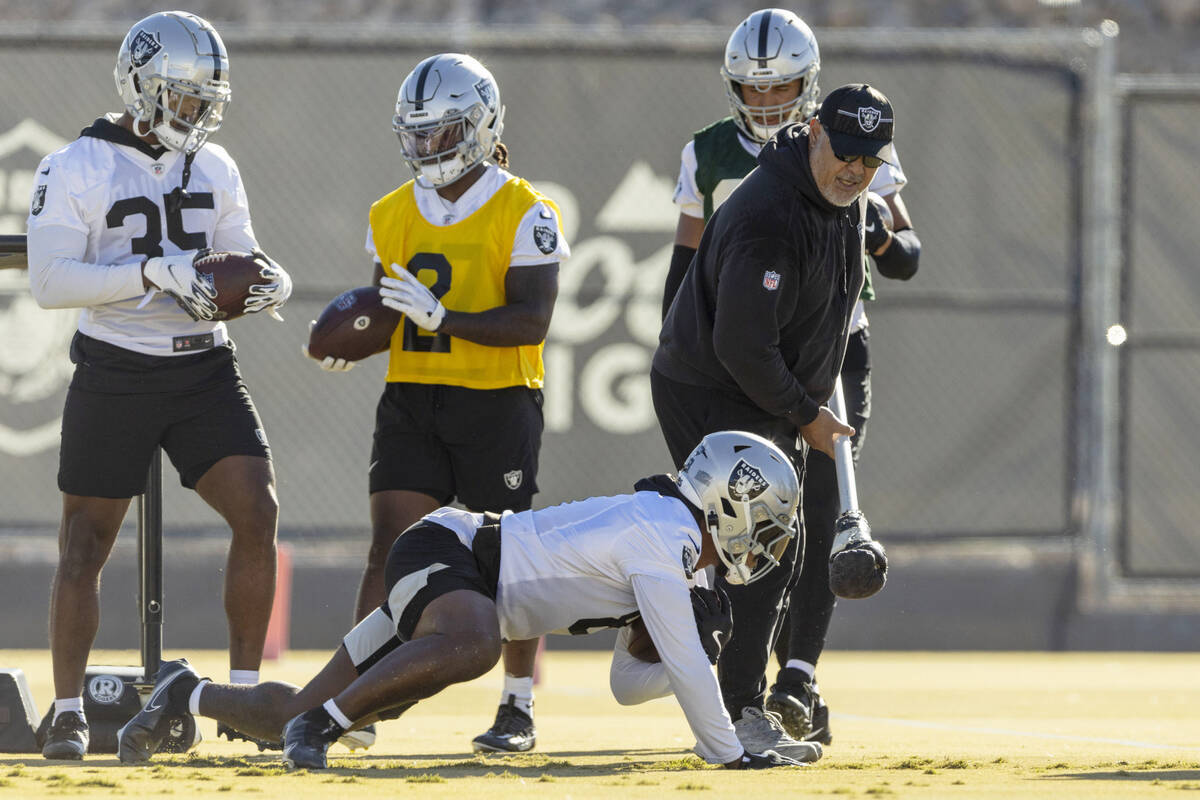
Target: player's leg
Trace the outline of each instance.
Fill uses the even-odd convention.
[[[99,623],[99,579],[133,496],[143,492],[154,447],[161,430],[159,402],[155,396],[125,394],[140,383],[139,372],[150,359],[78,334],[72,344],[72,360],[78,365],[64,405],[58,483],[63,495],[63,514],[59,534],[59,560],[52,588],[50,614],[50,642],[55,688],[54,717],[43,752],[47,758],[81,758],[88,748],[88,729],[82,707],[82,690],[87,660]]]
[[[544,423],[541,391],[518,386],[494,390],[475,390],[446,387],[442,409],[437,417],[439,434],[450,455],[459,501],[475,512],[523,511],[530,509],[537,489],[536,478]],[[540,640],[508,641],[503,645],[504,682],[497,711],[491,728],[473,739],[472,746],[478,752],[525,752],[536,745],[536,731],[533,720],[533,679]]]
[[[370,614],[344,639],[345,650],[358,673],[358,678],[333,698],[291,720],[285,730],[285,761],[294,766],[324,768],[327,747],[347,730],[382,712],[399,710],[452,684],[477,677],[495,665],[500,653],[500,636],[495,601],[499,564],[499,527],[491,524],[470,532],[474,539],[468,547],[454,530],[427,521],[411,528],[395,543],[386,567],[388,598],[383,606]]]
[[[454,497],[454,482],[448,457],[435,432],[433,409],[439,400],[435,393],[443,387],[401,383],[388,383],[376,408],[376,421],[368,475],[372,529],[372,540],[358,591],[354,619],[358,623],[386,601],[385,568],[391,548],[400,534],[426,514],[448,503]]]
[[[828,563],[834,535],[834,524],[839,512],[836,468],[831,458],[812,450],[807,458],[804,485],[803,510],[811,555],[806,560],[799,582],[792,594],[786,634],[775,650],[781,667],[767,702],[767,709],[780,714],[791,736],[829,744],[832,740],[828,707],[818,690],[815,678],[816,666],[824,647],[836,600],[829,588]],[[852,440],[853,454],[856,463],[864,442],[871,411],[869,336],[865,329],[850,336],[841,377],[849,422],[857,431]]]
[[[229,627],[231,670],[258,671],[260,664],[274,597],[276,573],[276,528],[278,512],[273,469],[270,459],[254,456],[237,455],[223,458],[211,467],[196,483],[196,492],[227,521],[232,533],[225,574],[224,605]]]
[[[191,386],[174,396],[172,423],[163,436],[163,448],[179,472],[182,485],[195,490],[228,524],[232,533],[225,577],[224,602],[230,637],[230,667],[251,682],[256,682],[274,595],[276,568],[276,531],[278,508],[273,467],[265,430],[242,378],[232,348],[219,347],[188,358]]]
[[[55,716],[43,753],[48,758],[81,758],[87,750],[88,734],[82,707],[82,692],[88,656],[99,625],[99,583],[101,570],[109,555],[130,502],[130,498],[118,499],[87,497],[63,494],[63,515],[59,535],[59,560],[52,587],[50,611],[50,644],[55,690]]]

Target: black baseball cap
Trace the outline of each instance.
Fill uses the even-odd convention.
[[[839,155],[852,155],[875,156],[890,164],[894,164],[893,146],[894,118],[892,105],[882,93],[867,84],[848,84],[831,91],[821,105],[818,117],[823,128],[827,131],[833,151]]]

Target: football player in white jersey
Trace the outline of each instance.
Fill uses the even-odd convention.
[[[63,495],[59,564],[52,589],[50,635],[55,687],[54,717],[43,752],[47,758],[82,758],[90,739],[81,699],[87,657],[99,622],[98,581],[132,497],[144,492],[154,449],[161,445],[178,470],[182,484],[193,489],[226,520],[233,532],[224,591],[229,628],[231,680],[256,681],[274,592],[277,505],[271,456],[265,433],[240,373],[224,322],[214,321],[216,293],[209,277],[197,274],[192,261],[204,250],[254,252],[262,265],[262,281],[246,304],[246,312],[273,311],[287,300],[292,285],[287,273],[258,250],[238,168],[224,149],[206,140],[219,129],[230,94],[228,54],[217,32],[203,19],[180,11],[150,15],[133,26],[119,47],[114,77],[126,110],[97,119],[72,143],[46,157],[38,167],[28,222],[29,275],[33,297],[45,308],[81,308],[70,356],[77,366],[64,409],[58,482]]]
[[[673,253],[663,299],[664,318],[698,247],[707,220],[753,167],[764,144],[780,128],[813,118],[819,98],[820,57],[817,41],[809,27],[794,12],[770,7],[753,12],[734,30],[727,43],[721,74],[732,114],[696,132],[683,148],[675,201],[680,210]],[[789,617],[782,623],[775,648],[782,668],[764,708],[779,715],[790,736],[831,743],[828,709],[817,690],[814,675],[835,604],[828,582],[828,559],[833,540],[838,498],[834,461],[813,448],[806,459],[803,504],[809,556],[791,594]],[[880,163],[869,188],[864,241],[878,272],[888,278],[907,280],[917,272],[921,245],[900,192],[908,181],[898,161]],[[874,297],[870,270],[855,308],[841,375],[849,423],[857,431],[852,440],[855,460],[860,452],[871,407],[868,322],[863,301]],[[752,708],[753,724],[761,728],[763,705],[761,681],[733,674],[728,685],[723,677],[728,707],[736,716],[744,706]],[[760,672],[761,665],[747,667],[746,674]]]
[[[597,498],[495,517],[446,507],[428,515],[400,536],[387,559],[387,601],[350,631],[325,668],[302,689],[279,683],[264,683],[250,690],[213,684],[199,677],[182,659],[120,735],[120,759],[135,763],[148,759],[162,742],[164,716],[201,713],[267,739],[283,731],[285,761],[293,767],[324,768],[328,746],[347,730],[400,711],[452,685],[479,677],[498,663],[501,641],[527,639],[553,632],[578,634],[630,625],[641,616],[661,662],[641,661],[630,656],[628,631],[618,636],[610,678],[612,692],[625,705],[674,693],[697,739],[695,750],[704,760],[734,768],[755,768],[815,761],[821,754],[820,744],[807,743],[790,758],[774,753],[747,753],[735,734],[710,665],[719,653],[720,626],[689,597],[710,566],[735,583],[752,583],[770,571],[796,535],[797,476],[786,456],[771,442],[747,432],[723,431],[705,437],[677,476],[659,475],[637,482],[634,494]]]

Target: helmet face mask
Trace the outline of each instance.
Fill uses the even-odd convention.
[[[719,558],[726,568],[726,579],[733,584],[753,583],[779,564],[792,540],[798,533],[796,518],[800,489],[794,466],[780,449],[764,438],[741,431],[724,431],[707,435],[687,459],[677,478],[686,496],[693,496],[698,503]]]
[[[816,112],[819,95],[818,79],[820,68],[819,51],[815,37],[805,23],[793,13],[779,9],[764,9],[753,13],[735,29],[726,46],[724,64],[721,71],[733,119],[742,133],[753,141],[763,143],[778,130],[786,125],[807,120]],[[770,105],[758,105],[746,101],[756,92],[761,93],[798,81],[796,97]]]
[[[227,51],[215,29],[203,19],[183,12],[163,12],[147,17],[133,26],[119,47],[114,79],[127,111],[134,119],[134,133],[143,137],[153,134],[163,146],[186,154],[196,152],[220,127],[231,96]]]
[[[399,89],[393,119],[393,129],[400,140],[402,155],[418,183],[428,188],[449,185],[491,156],[503,130],[504,107],[500,103],[499,88],[490,72],[474,58],[460,54],[443,54],[423,60],[406,78]]]

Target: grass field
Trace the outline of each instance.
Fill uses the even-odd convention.
[[[156,758],[149,766],[125,768],[113,756],[91,755],[83,763],[49,762],[32,755],[0,755],[0,799],[65,795],[73,797],[132,796],[326,798],[622,798],[703,797],[786,798],[820,796],[907,798],[1087,798],[1175,798],[1182,789],[1200,791],[1200,655],[1144,654],[904,653],[828,653],[823,659],[822,686],[833,711],[834,740],[822,761],[809,768],[735,773],[707,767],[688,752],[693,740],[673,698],[630,708],[618,706],[607,691],[607,653],[548,652],[537,697],[539,747],[532,755],[472,757],[468,741],[490,723],[499,694],[500,671],[426,701],[398,720],[382,725],[375,748],[355,756],[335,746],[328,772],[286,772],[276,754],[259,754],[252,746],[215,740],[215,722],[201,721],[205,739],[191,755]],[[0,666],[24,668],[42,712],[51,698],[48,654],[40,651],[0,651]],[[293,653],[264,669],[264,678],[302,683],[325,659],[324,653]],[[202,673],[223,679],[227,669],[223,652],[184,652]],[[97,652],[91,663],[137,663],[136,653]]]

